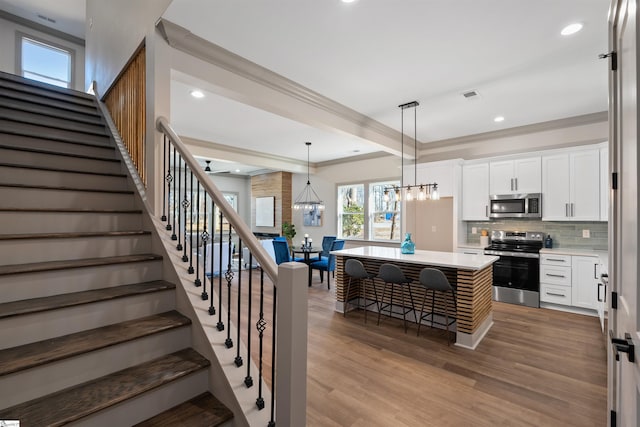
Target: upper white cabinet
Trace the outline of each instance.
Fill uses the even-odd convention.
[[[494,161],[490,162],[490,194],[508,194],[531,193],[541,193],[541,157],[528,157],[519,159]]]
[[[478,163],[474,164],[465,164],[462,168],[462,220],[478,220],[483,221],[489,219],[488,207],[489,197],[489,163]]]
[[[609,179],[608,147],[606,144],[600,148],[600,221],[608,221],[609,201]]]
[[[558,221],[600,221],[600,152],[598,148],[588,148],[570,152],[542,155],[542,167],[543,219]]]

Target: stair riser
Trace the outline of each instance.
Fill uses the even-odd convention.
[[[48,99],[56,100],[56,102],[66,102],[73,105],[93,107],[95,105],[92,99],[82,94],[68,94],[46,88],[39,87],[37,85],[26,84],[19,79],[16,81],[4,78],[0,80],[0,86],[5,90],[13,91],[20,94],[35,96],[43,96],[42,100],[46,102]]]
[[[5,265],[51,261],[118,256],[151,253],[151,239],[149,235],[142,236],[126,236],[79,238],[9,240],[0,241],[0,265]]]
[[[97,147],[52,140],[48,139],[38,138],[16,135],[4,134],[0,133],[0,143],[7,146],[46,150],[58,153],[63,153],[90,156],[94,156],[104,158],[115,158],[115,148],[107,144],[103,144]],[[3,157],[1,162],[6,162]]]
[[[50,127],[58,129],[64,129],[77,132],[101,135],[107,135],[105,127],[102,123],[95,124],[72,121],[65,118],[61,118],[53,116],[48,116],[36,113],[32,113],[27,111],[9,109],[0,105],[0,117],[9,120],[13,120],[22,123],[34,124],[39,126]]]
[[[69,120],[95,125],[103,125],[103,122],[99,116],[97,116],[95,108],[88,114],[77,113],[73,111],[64,110],[48,104],[44,105],[41,103],[29,102],[23,99],[16,99],[15,95],[11,97],[4,97],[0,96],[0,106],[5,107],[11,110],[16,110],[29,112],[33,114],[41,114],[47,117],[65,118]]]
[[[60,139],[91,143],[98,143],[107,144],[110,139],[106,136],[96,135],[59,129],[31,124],[27,124],[4,119],[0,118],[0,129],[4,128],[11,130],[11,133],[28,136],[43,137],[48,137],[52,139]]]
[[[0,276],[0,303],[25,299],[49,296],[60,294],[90,290],[162,279],[162,260],[136,263],[130,263],[88,268],[80,268],[56,271],[29,273]]]
[[[0,212],[0,222],[7,231],[13,233],[46,233],[71,232],[127,231],[138,230],[142,228],[142,217],[140,213],[75,213],[21,212]]]
[[[74,423],[74,427],[100,427],[129,426],[143,421],[162,412],[168,408],[175,406],[208,390],[208,368],[148,392],[141,396],[111,407],[78,422]]]
[[[163,312],[175,309],[175,291],[165,291],[134,296],[124,299],[115,299],[92,304],[88,304],[57,310],[46,311],[28,315],[9,317],[0,321],[0,349],[4,349],[73,333]]]
[[[49,167],[74,171],[81,171],[103,173],[122,173],[120,163],[118,162],[72,157],[42,153],[2,149],[0,147],[0,157],[3,163],[7,163],[19,165]]]
[[[127,181],[125,177],[74,173],[31,169],[25,169],[9,167],[4,167],[0,165],[0,183],[34,185],[44,185],[93,189],[114,190],[127,190]]]
[[[15,208],[36,209],[40,208],[59,209],[107,209],[126,210],[135,208],[134,198],[132,194],[110,193],[105,193],[81,191],[46,190],[40,189],[8,187],[0,187],[0,200],[3,200],[3,207],[8,208]]]
[[[137,364],[143,363],[170,353],[178,351],[191,345],[189,326],[177,329],[137,339],[132,341],[98,350],[38,367],[22,372],[0,377],[0,389],[13,391],[4,395],[0,406],[0,410],[20,403],[118,371]]]

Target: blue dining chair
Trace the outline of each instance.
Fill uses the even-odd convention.
[[[330,274],[328,273],[335,271],[336,267],[336,256],[329,253],[328,257],[324,258],[324,256],[320,261],[316,261],[310,264],[310,268],[314,269],[318,269],[320,272],[320,277],[321,283],[323,280],[323,274],[326,270],[327,274],[327,285],[330,290]],[[330,252],[343,249],[345,242],[344,240],[334,240],[331,245]]]
[[[282,237],[278,238],[274,238],[272,242],[273,244],[275,256],[275,260],[278,265],[285,262],[293,262],[291,261],[299,262],[303,262],[305,258],[292,258],[290,250],[286,238]]]
[[[331,249],[332,243],[336,240],[336,236],[324,236],[323,238],[322,245],[322,249],[321,258],[324,257],[328,257]]]

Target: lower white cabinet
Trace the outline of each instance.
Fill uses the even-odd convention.
[[[579,256],[542,254],[540,261],[540,301],[545,302],[594,310],[597,310],[597,290],[599,270],[599,258],[595,256]]]
[[[479,255],[484,254],[484,249],[476,248],[461,247],[457,247],[456,250],[457,253],[472,255]]]

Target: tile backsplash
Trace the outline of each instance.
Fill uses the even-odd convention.
[[[482,229],[487,229],[490,236],[491,230],[505,230],[538,231],[551,235],[554,248],[566,247],[600,250],[607,250],[608,246],[608,222],[553,222],[536,220],[530,220],[506,219],[504,220],[497,220],[480,222],[470,221],[466,222],[467,228],[466,242],[473,244],[480,243],[480,233]],[[589,230],[590,238],[583,238],[583,230]],[[477,234],[472,234],[472,230],[475,226],[477,230]]]

